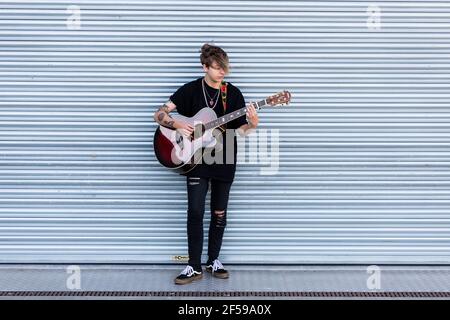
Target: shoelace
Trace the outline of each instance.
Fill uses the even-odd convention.
[[[214,261],[212,267],[212,269],[214,272],[218,270],[219,269],[224,269],[224,267],[221,262],[217,259],[215,260]]]
[[[193,275],[194,274],[194,270],[193,267],[192,267],[188,265],[180,274],[181,274],[185,275],[189,277]]]

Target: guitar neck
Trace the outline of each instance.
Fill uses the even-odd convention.
[[[224,115],[224,116],[220,117],[213,121],[209,122],[205,124],[205,128],[206,130],[215,128],[220,126],[245,115],[246,114],[247,107],[242,108],[235,111]],[[268,104],[266,99],[260,101],[255,103],[255,108],[258,110],[262,107]]]

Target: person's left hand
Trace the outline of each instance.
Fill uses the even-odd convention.
[[[247,121],[250,125],[252,128],[256,128],[259,122],[259,120],[257,112],[254,106],[254,103],[249,103],[251,104],[247,105],[246,117]]]

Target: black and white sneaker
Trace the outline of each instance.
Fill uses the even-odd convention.
[[[195,271],[193,267],[189,265],[175,278],[175,284],[186,284],[190,283],[195,280],[200,280],[202,277],[202,272],[200,271]]]
[[[213,276],[222,279],[227,279],[229,276],[229,274],[227,270],[225,270],[225,269],[221,262],[217,259],[215,259],[215,260],[209,263],[207,263],[206,270],[208,272],[212,273]]]

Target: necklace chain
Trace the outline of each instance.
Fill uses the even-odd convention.
[[[216,97],[212,98],[211,98],[207,92],[207,91],[204,84],[205,80],[203,78],[202,81],[202,85],[203,93],[205,100],[206,104],[212,108],[213,109],[215,108],[219,99],[219,94],[220,89],[219,88],[215,96],[217,96],[216,100],[214,104],[214,106],[212,106],[213,100]],[[209,104],[208,101],[206,97],[207,94],[210,99],[210,100]]]
[[[214,100],[219,92],[219,89],[217,89],[216,93],[212,99],[208,92],[208,90],[205,90],[208,97],[211,101]],[[203,81],[205,81],[204,79]]]

